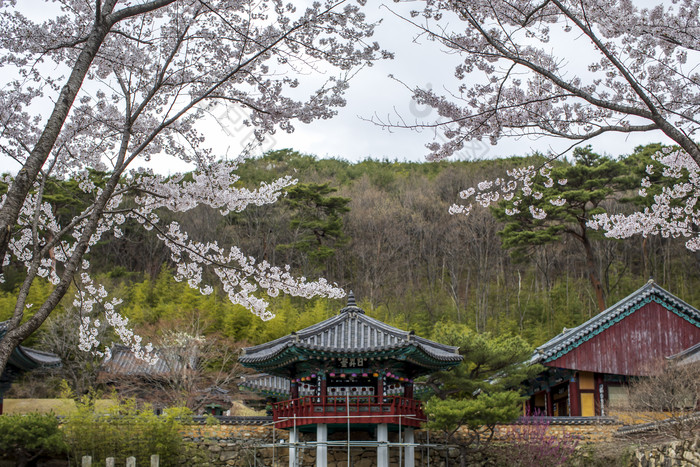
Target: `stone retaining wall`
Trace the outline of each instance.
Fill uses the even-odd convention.
[[[635,452],[632,462],[632,467],[676,467],[687,467],[700,465],[700,439],[693,442],[689,441],[683,442],[674,442],[648,449],[640,449]]]
[[[581,443],[585,443],[605,441],[611,441],[614,435],[623,424],[611,422],[605,423],[568,424],[562,423],[550,423],[547,429],[547,434],[556,436],[560,438],[569,435],[577,437]],[[501,440],[507,439],[509,433],[521,426],[517,424],[509,424],[507,425],[500,425],[496,426],[495,438]]]
[[[210,456],[209,465],[220,466],[288,466],[288,450],[286,446],[276,446],[281,442],[285,444],[288,440],[288,431],[273,429],[271,425],[244,425],[223,424],[219,425],[193,425],[186,427],[183,433],[185,439],[197,443]],[[455,464],[460,456],[459,449],[446,447],[425,447],[428,443],[441,444],[442,440],[434,433],[430,434],[425,431],[416,431],[416,442],[422,446],[415,448],[416,465],[423,465],[430,457],[430,465],[436,467]],[[548,433],[561,437],[569,434],[578,436],[582,443],[610,440],[621,425],[608,422],[593,424],[584,423],[572,424],[551,423],[548,427]],[[350,451],[351,465],[358,467],[370,467],[376,464],[376,447],[352,447]],[[315,441],[315,433],[301,433],[298,451],[299,466],[315,466],[315,446],[303,446],[304,442]],[[347,465],[348,453],[346,446],[328,446],[328,465],[343,467]],[[495,439],[504,440],[518,425],[501,425],[496,428]],[[399,447],[389,448],[390,465],[399,465],[403,454]],[[373,434],[366,432],[353,432],[351,437],[353,441],[374,441]],[[346,441],[346,432],[339,432],[329,436],[329,441]],[[398,442],[398,433],[389,433],[389,442]],[[259,447],[263,445],[274,445],[274,447]]]

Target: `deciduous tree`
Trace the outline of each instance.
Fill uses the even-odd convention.
[[[343,94],[354,69],[383,56],[377,44],[369,41],[374,26],[366,23],[359,6],[347,0],[316,2],[304,9],[278,0],[97,0],[93,1],[61,0],[51,4],[59,10],[55,16],[38,22],[23,14],[22,5],[14,1],[0,2],[0,58],[6,78],[0,91],[0,150],[22,166],[16,176],[6,178],[9,188],[0,201],[0,264],[18,260],[27,267],[8,330],[0,345],[0,372],[13,348],[40,326],[75,282],[78,290],[75,304],[83,309],[82,349],[93,350],[100,345],[94,337],[93,304],[102,303],[106,319],[125,343],[141,356],[146,353],[115,308],[119,300],[109,300],[107,291],[90,278],[87,253],[105,235],[121,236],[120,226],[129,218],[158,233],[177,265],[177,277],[208,294],[215,284],[202,280],[203,270],[208,267],[232,302],[242,304],[265,319],[270,317],[265,301],[256,294],[261,290],[273,296],[281,292],[309,297],[320,294],[339,298],[343,291],[323,280],[312,282],[293,277],[288,269],[253,260],[236,247],[225,250],[213,241],[193,241],[176,222],[162,223],[157,210],[185,211],[202,204],[226,213],[245,209],[247,205],[272,203],[294,180],[288,176],[253,190],[236,187],[238,160],[221,160],[205,145],[205,135],[195,126],[219,101],[239,105],[250,115],[245,121],[258,140],[275,131],[294,131],[293,121],[307,122],[334,116],[334,109],[344,104]],[[90,204],[68,221],[60,222],[44,195],[50,177],[62,178],[75,175]],[[195,165],[191,178],[161,176],[138,166],[142,162],[167,155]],[[48,299],[36,304],[27,303],[28,290],[37,277],[47,277],[56,285]],[[301,82],[295,77],[322,70],[329,77],[323,83]],[[90,178],[90,168],[108,172],[103,184],[98,185]],[[33,305],[37,312],[24,321],[24,309]],[[134,204],[123,203],[128,196]]]
[[[650,374],[639,378],[630,384],[628,405],[620,408],[624,411],[629,411],[632,420],[641,425],[627,431],[633,438],[652,443],[663,441],[675,441],[680,442],[676,451],[679,458],[683,458],[684,450],[700,437],[700,416],[698,412],[700,408],[700,363],[691,359],[685,362],[676,361],[651,362]]]
[[[458,89],[442,95],[435,89],[412,88],[417,103],[437,109],[440,122],[378,122],[389,127],[434,128],[442,135],[441,141],[428,144],[432,160],[447,157],[460,150],[471,140],[489,139],[493,143],[507,136],[535,138],[545,136],[568,140],[574,146],[606,133],[635,134],[659,130],[679,147],[658,155],[658,160],[667,167],[667,175],[683,179],[655,197],[651,207],[630,215],[601,216],[591,221],[590,226],[604,229],[610,237],[625,238],[635,234],[689,237],[688,248],[699,250],[697,198],[700,194],[700,148],[695,140],[700,123],[697,118],[700,93],[698,75],[693,63],[698,61],[700,24],[698,0],[659,3],[649,8],[640,8],[635,2],[626,0],[605,1],[533,0],[513,2],[504,0],[430,0],[409,19],[423,34],[437,41],[462,60],[454,73],[459,83]],[[463,192],[462,197],[487,205],[518,189],[529,190],[538,166],[511,171],[508,175]],[[453,212],[469,213],[468,204],[453,207]],[[649,187],[649,179],[643,178],[643,188]]]
[[[536,176],[533,180],[532,189],[506,200],[502,201],[494,211],[498,218],[506,223],[500,234],[505,248],[512,249],[517,253],[527,255],[527,251],[538,246],[557,241],[564,235],[574,238],[581,247],[591,285],[595,294],[599,310],[603,311],[607,306],[592,237],[595,233],[587,224],[593,215],[605,212],[602,203],[613,196],[628,189],[625,170],[622,164],[607,157],[596,154],[588,147],[575,149],[573,164],[564,164],[554,167],[548,177]]]

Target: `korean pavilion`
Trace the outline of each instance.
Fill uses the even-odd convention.
[[[463,360],[456,347],[443,345],[393,327],[368,316],[357,305],[351,291],[347,305],[336,315],[324,321],[270,342],[245,349],[239,360],[244,365],[266,375],[255,379],[260,390],[273,390],[280,396],[289,397],[272,405],[272,416],[276,427],[289,430],[289,466],[295,465],[296,449],[300,432],[316,432],[316,466],[327,467],[328,434],[346,430],[371,432],[375,436],[377,449],[377,467],[388,467],[388,432],[399,431],[402,439],[404,466],[413,467],[415,462],[414,442],[414,429],[426,420],[420,401],[414,399],[414,380],[418,377],[457,366]]]

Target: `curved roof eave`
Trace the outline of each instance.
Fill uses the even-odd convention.
[[[57,367],[61,365],[61,361],[59,357],[52,353],[38,350],[26,347],[20,345],[16,347],[10,356],[8,363],[25,371],[32,370],[41,367]],[[7,330],[7,321],[0,323],[0,341]]]
[[[403,331],[364,314],[362,310],[356,307],[346,307],[339,314],[319,323],[267,343],[245,349],[239,361],[244,364],[253,364],[277,358],[290,347],[321,352],[331,355],[390,352],[413,346],[419,349],[429,357],[439,361],[450,362],[461,361],[462,357],[458,352],[458,347],[448,346],[419,337],[408,331]]]

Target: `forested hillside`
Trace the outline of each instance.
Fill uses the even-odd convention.
[[[433,164],[370,160],[354,163],[299,154],[288,149],[247,161],[240,170],[242,182],[251,186],[289,173],[300,181],[281,202],[222,216],[208,208],[196,208],[175,218],[194,239],[217,238],[222,245],[239,245],[245,253],[277,265],[290,264],[293,271],[311,278],[324,277],[353,292],[368,314],[399,327],[428,336],[435,322],[448,321],[463,323],[480,332],[519,334],[534,346],[596,314],[603,303],[608,306],[642,285],[651,276],[663,286],[695,306],[700,305],[698,257],[685,249],[683,239],[658,238],[611,240],[585,227],[585,218],[595,212],[627,212],[640,204],[634,184],[654,147],[638,148],[627,158],[612,161],[584,147],[569,161],[559,161],[553,171],[569,180],[565,186],[545,191],[542,205],[550,215],[543,221],[504,215],[507,205],[494,209],[479,208],[468,217],[449,215],[448,208],[458,200],[457,192],[504,173],[506,168],[542,163],[538,155],[483,161],[444,161]],[[173,279],[173,265],[155,230],[148,232],[125,224],[122,238],[106,238],[88,255],[101,281],[108,282],[123,300],[121,310],[148,335],[170,326],[197,321],[207,333],[217,333],[236,342],[261,343],[333,315],[344,304],[320,299],[310,301],[282,296],[271,298],[276,318],[265,323],[241,307],[229,304],[222,290],[206,296]],[[74,181],[55,181],[46,197],[68,219],[81,208],[81,197]],[[0,295],[0,320],[10,317],[20,273],[9,267]],[[571,203],[562,208],[544,202],[562,195],[555,190],[562,190]],[[36,300],[47,294],[51,287],[45,282],[32,290]],[[61,307],[70,311],[72,301],[65,300]],[[105,174],[93,173],[98,185]]]

